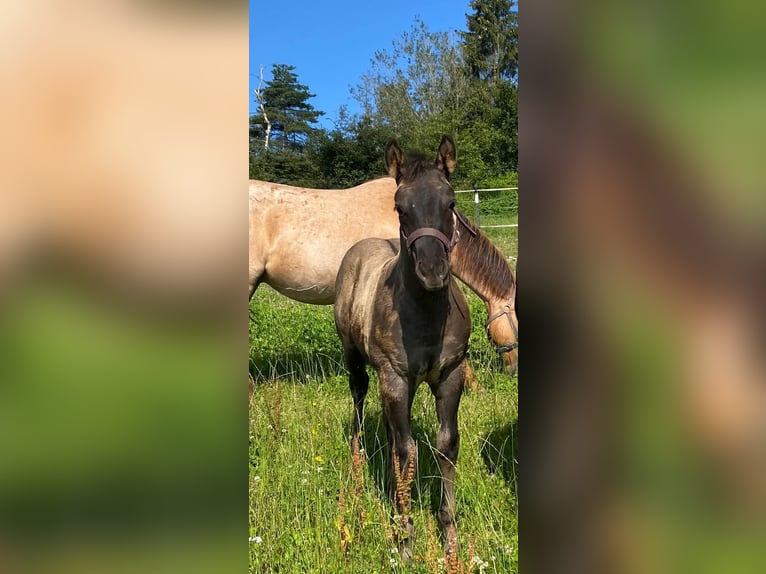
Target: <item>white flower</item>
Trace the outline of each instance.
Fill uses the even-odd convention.
[[[261,481],[261,477],[259,476],[255,476],[253,480],[255,484],[256,483],[259,483]]]
[[[262,544],[263,540],[262,537],[258,536],[254,536],[256,537],[251,537],[249,538],[249,542],[254,542],[257,544]]]
[[[391,557],[390,559],[389,557],[389,562],[392,567],[396,565],[396,561],[395,558]]]
[[[480,574],[484,572],[484,571],[489,565],[489,563],[483,560],[478,556],[474,556],[471,561],[472,566],[478,566]]]

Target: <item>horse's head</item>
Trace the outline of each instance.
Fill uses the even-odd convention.
[[[456,159],[456,148],[453,138],[444,135],[440,144],[435,161],[429,161],[420,156],[404,156],[395,140],[390,142],[386,149],[385,158],[389,174],[396,179],[395,209],[399,215],[402,253],[412,258],[415,272],[420,283],[426,290],[433,291],[445,288],[449,283],[450,264],[449,257],[455,238],[455,219],[453,211],[455,204],[455,194],[447,178],[454,170]]]

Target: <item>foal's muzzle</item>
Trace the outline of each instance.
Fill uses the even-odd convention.
[[[449,255],[454,244],[439,230],[432,228],[418,228],[407,237],[402,230],[402,235],[405,240],[407,250],[415,262],[415,272],[422,286],[429,291],[434,291],[442,289],[448,285],[450,272]],[[415,242],[425,237],[435,238],[442,245],[438,245],[434,242],[420,242],[416,250]]]

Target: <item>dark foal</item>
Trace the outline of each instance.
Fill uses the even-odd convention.
[[[404,157],[395,140],[388,145],[385,156],[388,172],[398,182],[393,207],[399,215],[400,235],[398,240],[366,239],[355,244],[346,254],[339,269],[336,284],[335,321],[343,346],[355,411],[351,450],[358,448],[368,381],[365,364],[371,364],[379,374],[381,399],[389,446],[389,476],[412,476],[417,463],[417,449],[410,431],[411,407],[417,386],[425,380],[434,395],[439,426],[436,443],[442,480],[442,493],[438,517],[446,549],[456,542],[454,478],[459,446],[457,414],[464,383],[463,363],[470,333],[470,318],[465,300],[450,272],[450,252],[456,240],[453,191],[447,179],[455,167],[456,153],[453,138],[444,135],[435,161],[427,161],[422,157]],[[406,536],[400,542],[400,552],[405,561],[412,558],[413,523],[410,517],[409,487],[405,496],[395,496],[397,510],[405,519]],[[393,472],[394,461],[399,463],[398,473]]]

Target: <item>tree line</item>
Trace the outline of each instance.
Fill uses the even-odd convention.
[[[352,96],[360,104],[361,114],[351,114],[343,107],[332,130],[317,127],[318,118],[325,113],[308,103],[315,94],[299,81],[295,68],[287,64],[273,64],[270,81],[262,81],[255,94],[258,110],[250,118],[250,178],[315,188],[341,188],[350,187],[384,174],[383,151],[388,141],[395,136],[404,149],[430,150],[444,133],[452,134],[457,142],[459,153],[458,168],[452,179],[455,186],[499,187],[516,185],[518,156],[518,22],[515,0],[471,0],[464,30],[456,33],[430,31],[419,18],[389,49],[376,52],[369,68],[352,90]]]

